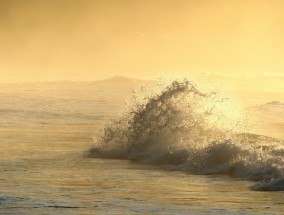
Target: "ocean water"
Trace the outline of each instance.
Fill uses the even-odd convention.
[[[153,99],[151,104],[141,109],[134,124],[126,125],[141,125],[136,127],[136,134],[125,130],[125,119],[133,119],[127,113],[110,122],[108,117],[115,117],[123,108],[125,98],[131,94],[134,84],[126,82],[128,84],[96,83],[53,83],[0,85],[0,141],[1,145],[0,158],[0,214],[284,214],[284,197],[282,176],[283,166],[281,141],[270,138],[263,138],[259,136],[247,136],[240,138],[233,135],[232,128],[225,123],[204,140],[202,147],[184,144],[190,134],[195,142],[200,133],[185,133],[182,126],[171,138],[180,138],[177,145],[172,145],[172,139],[165,133],[173,130],[159,129],[155,135],[143,135],[151,125],[147,124],[142,125],[142,119],[156,116],[160,118],[170,116],[172,126],[183,124],[185,115],[175,114],[179,118],[172,118],[173,115],[160,115],[156,113],[156,106],[159,102],[159,110],[165,103],[168,111],[177,111],[176,106],[172,106],[171,96],[166,96],[157,103]],[[238,172],[257,170],[254,176],[264,177],[266,181],[249,178],[250,174],[242,175]],[[244,147],[235,140],[251,141],[257,149],[252,154],[250,146]],[[108,128],[115,129],[116,141],[110,133],[106,136],[104,132]],[[206,141],[213,141],[218,137],[224,141],[211,145]],[[198,153],[195,162],[189,159],[190,153]],[[211,154],[221,158],[226,151],[230,160],[218,159]],[[250,163],[256,156],[264,157],[257,163]],[[231,135],[222,137],[224,129]],[[161,140],[160,132],[167,138]],[[209,130],[203,130],[205,138]],[[176,103],[180,96],[174,96]],[[246,128],[240,126],[235,126],[241,130]],[[201,166],[192,165],[200,162]],[[181,107],[185,107],[188,103],[184,103]],[[259,191],[262,190],[274,190],[278,191]],[[212,124],[215,118],[210,118]],[[157,99],[161,98],[159,93]]]

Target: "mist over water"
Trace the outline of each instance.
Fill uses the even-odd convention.
[[[175,81],[164,87],[143,97],[143,91],[134,95],[132,104],[123,115],[109,122],[102,130],[101,134],[96,137],[93,147],[90,151],[90,157],[127,159],[150,164],[168,165],[171,170],[179,170],[195,174],[227,174],[236,178],[259,182],[250,188],[254,190],[284,191],[284,162],[283,158],[284,148],[283,142],[279,140],[249,133],[248,123],[242,113],[237,111],[237,106],[228,98],[217,92],[211,91],[205,92],[201,91],[192,83],[187,80],[182,81]]]

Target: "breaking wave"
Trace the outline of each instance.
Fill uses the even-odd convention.
[[[169,84],[154,91],[141,90],[133,95],[132,103],[126,112],[117,119],[113,119],[106,124],[100,135],[96,136],[93,147],[89,151],[90,157],[105,158],[127,159],[150,164],[168,165],[171,169],[184,171],[194,174],[227,174],[237,178],[255,181],[258,182],[250,189],[266,191],[284,191],[284,162],[283,158],[284,150],[283,143],[279,140],[249,133],[245,117],[239,112],[236,104],[221,94],[213,91],[200,90],[192,83],[187,80],[181,81],[174,81]]]

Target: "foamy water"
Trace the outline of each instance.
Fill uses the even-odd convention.
[[[92,136],[100,135],[100,129],[104,129],[105,117],[117,115],[123,106],[123,99],[118,98],[119,94],[113,86],[102,92],[97,90],[93,96],[94,88],[83,89],[65,86],[65,90],[52,86],[42,92],[38,92],[36,87],[29,86],[28,91],[1,90],[0,133],[1,148],[0,155],[0,214],[284,214],[283,192],[256,192],[249,188],[256,185],[246,177],[235,177],[225,172],[220,172],[221,167],[227,170],[227,164],[236,165],[242,161],[244,165],[253,164],[248,160],[254,158],[255,154],[242,155],[243,151],[251,153],[251,147],[246,148],[241,144],[222,142],[214,145],[208,144],[206,141],[221,135],[216,133],[214,137],[207,137],[195,158],[200,167],[192,165],[193,160],[189,160],[189,151],[185,152],[184,148],[190,146],[182,144],[164,147],[162,139],[152,145],[144,146],[143,141],[151,136],[142,136],[143,132],[136,130],[141,146],[133,145],[129,142],[129,148],[120,148],[122,143],[120,138],[115,142],[106,142],[111,148],[100,148],[100,158],[88,158],[88,151],[93,143]],[[277,159],[282,157],[282,151],[278,151],[278,142],[272,139],[253,136],[249,139],[262,144],[272,141],[275,147],[264,148],[256,148],[256,155],[264,155],[264,149],[269,155],[263,161],[271,171],[270,161],[280,166],[282,161]],[[215,156],[222,158],[225,153],[233,153],[238,152],[238,159],[233,155],[228,157],[229,161],[217,161]],[[118,101],[110,102],[109,98],[115,95]],[[230,126],[223,124],[222,128],[232,131]],[[172,139],[166,136],[167,144],[171,144]],[[106,159],[101,157],[112,158],[122,158],[126,160]],[[122,98],[132,91],[125,90]],[[154,107],[150,109],[151,114],[155,114]],[[277,167],[274,171],[279,172],[281,168]],[[125,127],[121,127],[120,132],[124,131]],[[177,118],[173,119],[178,126]],[[121,133],[117,133],[116,137],[120,137]],[[126,149],[131,152],[126,155]],[[143,119],[139,116],[136,120]],[[253,170],[250,165],[248,170]],[[215,163],[221,162],[221,166]]]
[[[96,157],[117,158],[128,159],[150,164],[161,164],[170,165],[172,169],[179,170],[195,174],[227,174],[237,178],[261,182],[250,187],[255,190],[272,191],[284,191],[284,146],[283,141],[248,133],[248,129],[241,113],[234,113],[236,106],[228,105],[227,98],[223,98],[215,92],[202,93],[188,80],[173,82],[159,93],[143,98],[141,102],[134,98],[135,104],[126,114],[106,125],[101,135],[97,139],[94,146],[90,151],[90,155]]]

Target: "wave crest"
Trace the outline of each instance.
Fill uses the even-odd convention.
[[[274,139],[246,133],[247,127],[243,115],[236,111],[236,105],[227,98],[213,91],[202,92],[193,84],[187,80],[173,82],[155,93],[142,97],[136,93],[133,97],[133,102],[128,111],[118,118],[110,121],[96,138],[94,145],[90,150],[90,156],[95,157],[127,159],[153,164],[162,164],[169,165],[173,168],[195,174],[228,174],[235,177],[258,181],[262,183],[253,186],[252,189],[259,190],[284,190],[283,178],[284,174],[283,168],[284,164],[283,157],[283,142]]]

